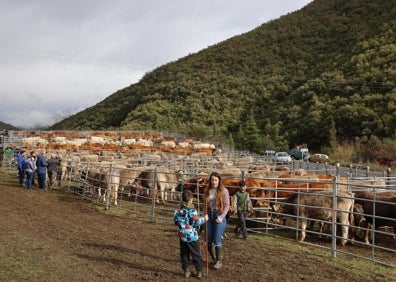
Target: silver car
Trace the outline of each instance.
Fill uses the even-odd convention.
[[[288,164],[292,163],[292,159],[290,155],[286,152],[277,152],[275,155],[275,162],[277,165],[284,164]]]

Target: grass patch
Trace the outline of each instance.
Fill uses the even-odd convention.
[[[341,253],[337,253],[335,258],[332,257],[330,250],[326,250],[305,244],[298,244],[295,240],[291,240],[270,236],[263,236],[254,236],[264,245],[270,247],[276,245],[279,249],[281,254],[283,252],[297,253],[308,259],[312,259],[320,263],[329,267],[336,268],[348,269],[356,278],[361,277],[362,281],[367,279],[368,276],[375,277],[375,281],[382,277],[384,278],[384,281],[395,281],[396,273],[396,268],[392,268],[372,262],[373,261],[366,260]]]

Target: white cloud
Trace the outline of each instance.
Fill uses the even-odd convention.
[[[0,0],[0,97],[0,120],[16,126],[29,127],[39,124],[47,126],[53,124],[55,116],[74,113],[97,103],[118,90],[138,81],[145,73],[168,62],[173,61],[231,37],[248,31],[270,20],[303,7],[311,0],[290,1],[286,0],[254,0],[244,1],[231,0],[195,1],[173,0],[166,1],[148,0],[135,1],[123,0],[91,0],[77,1],[47,0],[13,1]]]

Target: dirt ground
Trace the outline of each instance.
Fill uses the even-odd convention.
[[[176,236],[175,226],[168,222],[149,223],[147,219],[134,214],[113,210],[105,210],[80,198],[64,189],[41,191],[37,189],[27,190],[17,184],[17,177],[6,175],[0,169],[0,281],[177,281],[198,280],[194,277],[183,279],[179,261],[178,240]],[[268,236],[250,234],[249,239],[244,241],[231,235],[224,241],[225,253],[223,269],[217,270],[208,269],[207,276],[202,280],[211,281],[374,281],[395,281],[396,269],[338,254],[335,260],[328,251],[322,250],[290,240]],[[205,260],[206,252],[201,240],[202,253]]]

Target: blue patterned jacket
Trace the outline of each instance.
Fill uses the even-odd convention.
[[[199,238],[198,231],[198,227],[206,221],[204,217],[198,217],[198,213],[193,204],[183,203],[176,209],[175,209],[173,221],[178,228],[178,235],[180,240],[184,242],[190,242],[197,241]]]

